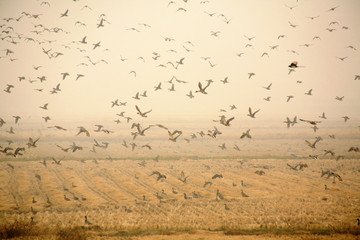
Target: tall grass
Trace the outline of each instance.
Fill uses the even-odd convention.
[[[36,228],[30,220],[26,220],[22,219],[23,220],[16,220],[13,222],[9,222],[5,223],[2,225],[0,225],[0,239],[8,239],[16,237],[38,235],[40,230]]]

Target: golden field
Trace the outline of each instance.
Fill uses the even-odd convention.
[[[360,162],[357,158],[336,160],[332,158],[311,159],[307,158],[294,158],[294,159],[218,157],[209,159],[181,157],[176,159],[168,159],[160,158],[159,162],[150,158],[139,160],[130,159],[124,160],[91,159],[71,160],[63,160],[59,165],[50,160],[46,160],[46,166],[38,160],[4,160],[0,162],[0,222],[2,234],[16,224],[26,226],[20,231],[29,231],[26,238],[79,239],[169,239],[268,239],[274,238],[291,239],[357,239],[359,231],[356,220],[360,214]],[[334,178],[321,177],[321,171],[328,169],[340,175],[343,181]],[[308,167],[301,170],[292,170],[287,164],[294,166],[300,163],[306,163]],[[157,174],[151,175],[155,170],[164,175],[166,179],[157,180]],[[222,174],[223,178],[211,179],[216,174]],[[203,186],[206,181],[211,181],[212,185]],[[185,182],[181,181],[182,176],[188,176]],[[262,171],[266,174],[260,175],[255,171]],[[90,224],[84,223],[86,215]],[[217,189],[223,198],[217,197]],[[188,199],[183,198],[185,193]],[[249,196],[244,198],[243,193]]]

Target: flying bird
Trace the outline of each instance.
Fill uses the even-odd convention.
[[[137,105],[135,105],[137,112],[138,110],[137,114],[138,114],[142,117],[146,118],[148,113],[149,113],[153,110],[152,109],[148,111],[144,112],[141,112],[141,111]]]
[[[246,115],[252,118],[255,118],[255,114],[259,112],[261,110],[259,109],[254,112],[253,113],[251,107],[249,107],[248,111],[250,112]]]
[[[203,89],[201,82],[198,83],[199,90],[198,90],[194,92],[199,92],[205,94],[207,94],[206,89],[206,88],[210,86],[210,82],[208,82],[208,83]]]

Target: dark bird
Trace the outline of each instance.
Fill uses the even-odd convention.
[[[218,178],[222,179],[223,177],[223,175],[221,174],[216,174],[211,178],[214,179]]]
[[[161,173],[157,171],[153,171],[150,175],[150,176],[155,175],[159,176],[157,177],[157,181],[161,180],[165,180],[166,179],[166,175],[162,174]]]
[[[68,15],[69,9],[68,9],[63,13],[62,13],[60,17],[67,17]]]
[[[36,144],[40,138],[36,139],[35,141],[30,137],[29,136],[29,140],[27,144],[27,145],[29,148],[34,147],[34,148],[37,147]]]
[[[87,225],[91,225],[93,224],[89,221],[87,216],[85,216],[85,224]]]
[[[240,137],[240,139],[244,139],[242,138],[246,137],[251,139],[252,137],[249,132],[250,132],[250,129],[248,129],[245,133],[244,131]]]
[[[205,94],[207,94],[206,90],[205,92],[206,88],[208,88],[210,86],[210,82],[208,82],[208,83],[203,89],[201,82],[198,83],[199,90],[194,91],[197,92],[199,92]]]
[[[252,110],[250,106],[248,110],[250,112],[246,115],[252,118],[255,118],[255,114],[259,112],[260,110],[261,109],[256,110],[258,111],[252,112]]]
[[[220,123],[221,124],[225,126],[230,126],[230,122],[235,119],[233,118],[235,117],[230,118],[227,120],[226,120],[225,116],[224,118],[221,118]]]
[[[85,133],[87,137],[90,137],[90,135],[89,131],[84,128],[84,127],[81,126],[77,128],[79,128],[79,131],[76,135],[76,136],[82,133]]]
[[[144,112],[141,112],[138,106],[136,105],[135,105],[137,112],[138,110],[137,114],[138,114],[142,117],[146,118],[148,113],[149,113],[153,110],[152,109],[148,111]]]
[[[315,121],[311,120],[299,119],[301,121],[308,123],[312,125],[318,125],[316,124],[321,123],[321,121]]]

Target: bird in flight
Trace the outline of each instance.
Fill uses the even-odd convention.
[[[250,134],[250,129],[248,129],[245,133],[244,131],[240,137],[240,139],[242,139],[246,137],[251,139],[252,137]]]
[[[4,91],[8,93],[11,93],[11,89],[15,87],[14,86],[10,84],[7,84],[7,86],[5,90]]]
[[[249,75],[248,79],[249,79],[253,76],[255,76],[255,73],[251,73],[253,72],[247,74]]]
[[[62,13],[60,17],[67,17],[68,15],[69,9],[68,9],[63,13]]]
[[[146,118],[148,113],[149,113],[153,110],[152,109],[148,111],[144,112],[141,112],[141,111],[137,105],[135,105],[137,112],[138,110],[137,114],[138,114],[142,117]]]
[[[222,119],[221,117],[220,124],[221,124],[225,126],[230,126],[230,122],[233,120],[234,120],[235,117],[229,118],[227,121],[225,117],[223,117]]]
[[[327,12],[331,11],[335,11],[338,7],[340,7],[340,5],[335,7],[333,7],[328,10],[327,11]]]
[[[201,82],[198,83],[199,90],[198,90],[194,92],[199,92],[205,94],[207,94],[207,92],[205,91],[207,87],[211,86],[210,85],[210,82],[208,82],[208,83],[203,89]]]
[[[318,125],[316,124],[321,123],[321,121],[315,121],[311,120],[299,119],[301,121],[308,123],[312,125]]]
[[[176,142],[177,138],[182,135],[182,131],[176,130],[172,132],[171,133],[168,129],[169,140],[175,142]]]
[[[81,126],[77,128],[79,128],[79,131],[76,136],[82,133],[85,133],[87,137],[90,137],[90,135],[89,131],[84,128],[84,127]]]
[[[42,106],[39,107],[43,109],[45,110],[48,110],[47,106],[48,108],[48,103],[47,103]]]
[[[306,95],[312,95],[312,89],[309,89],[311,90],[307,90],[309,91],[304,94]]]
[[[323,112],[321,116],[318,117],[320,118],[327,119],[326,115],[325,117],[325,112]]]
[[[27,145],[29,148],[34,147],[34,148],[37,147],[36,144],[40,138],[36,139],[35,141],[30,137],[29,136],[29,140],[27,144]]]
[[[334,98],[339,101],[342,101],[343,100],[344,96],[341,97],[337,96]]]
[[[97,47],[101,47],[100,46],[101,41],[98,42],[93,44],[94,45],[93,50],[97,48]]]
[[[250,112],[246,115],[252,118],[255,118],[255,114],[259,112],[261,110],[259,109],[254,112],[253,113],[251,107],[249,107],[248,111]]]
[[[316,148],[316,144],[321,140],[323,139],[320,137],[319,137],[317,138],[316,139],[313,143],[311,143],[307,140],[304,141],[308,144],[308,146],[312,148]]]
[[[270,83],[267,87],[263,87],[264,89],[269,90],[270,90],[270,89],[272,85],[272,83]]]

